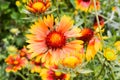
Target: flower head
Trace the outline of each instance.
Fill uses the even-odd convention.
[[[93,0],[75,0],[76,5],[76,9],[80,9],[82,11],[88,12],[86,11],[91,12],[93,9],[94,11],[94,4]],[[98,11],[100,8],[100,2],[98,1],[96,1],[96,6]]]
[[[8,65],[6,69],[7,73],[8,72],[12,71],[15,72],[22,69],[26,64],[27,62],[28,61],[24,58],[20,58],[20,56],[18,55],[9,55],[6,59],[5,61]]]
[[[79,39],[85,41],[83,42],[88,42],[94,35],[94,33],[92,29],[88,28],[83,28],[85,29],[81,30],[80,34],[81,32],[81,36],[77,38]]]
[[[104,21],[103,17],[99,16],[98,17],[100,24],[100,29],[104,27],[105,23],[104,25]],[[93,26],[95,30],[99,30],[99,27],[97,22],[96,17],[95,17]]]
[[[83,54],[79,53],[72,53],[70,54],[65,56],[61,61],[61,63],[64,67],[73,68],[77,67],[78,65],[82,63],[83,59]]]
[[[116,49],[120,51],[120,41],[116,41],[114,45],[116,48]]]
[[[43,80],[69,80],[70,79],[70,75],[68,74],[63,73],[59,71],[58,70],[57,72],[58,68],[57,66],[53,67],[52,67],[48,69],[45,68],[41,70],[41,74],[40,74]]]
[[[50,6],[50,1],[48,0],[29,0],[27,3],[26,7],[30,12],[37,13],[42,13],[46,11]]]
[[[72,28],[73,22],[73,21],[70,17],[66,16],[63,16],[61,19],[60,23],[56,25],[54,23],[54,19],[52,15],[50,17],[49,14],[46,18],[45,16],[43,20],[40,19],[32,25],[30,30],[31,34],[26,35],[28,39],[27,42],[31,44],[28,45],[28,47],[32,53],[32,57],[33,57],[39,54],[43,54],[46,58],[49,58],[45,56],[50,56],[51,54],[54,60],[55,61],[59,60],[59,58],[63,56],[63,55],[67,53],[71,53],[76,50],[77,51],[79,51],[81,47],[80,43],[81,44],[83,44],[83,41],[79,40],[67,41],[72,37],[78,37],[80,35],[80,31],[79,28]]]
[[[115,50],[108,48],[104,50],[104,56],[107,60],[111,61],[115,60],[117,56]]]

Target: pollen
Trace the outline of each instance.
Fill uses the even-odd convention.
[[[19,62],[18,61],[14,61],[14,63],[16,66]]]
[[[57,48],[61,48],[65,45],[66,41],[66,39],[64,35],[58,32],[54,31],[52,32],[50,32],[47,36],[46,41],[46,45],[47,43],[48,48],[56,49]]]

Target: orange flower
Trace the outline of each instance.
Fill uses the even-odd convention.
[[[80,35],[77,39],[83,40],[85,43],[89,43],[87,45],[86,53],[86,57],[87,61],[89,61],[94,58],[95,55],[102,47],[100,40],[96,35],[95,37],[93,30],[92,30],[89,28],[83,28],[85,29],[81,30],[80,34],[81,32],[81,37]]]
[[[25,46],[20,50],[19,51],[20,57],[24,57],[28,59],[30,59],[30,54],[26,48]]]
[[[8,65],[6,69],[7,73],[8,72],[12,71],[15,72],[22,69],[22,67],[24,67],[26,65],[27,61],[25,58],[20,58],[20,56],[18,55],[9,55],[6,59],[5,61]]]
[[[90,12],[94,10],[94,4],[93,0],[75,0],[76,8],[76,9],[80,9],[82,11],[88,12],[86,11]],[[96,6],[98,11],[100,8],[100,4],[99,0],[97,1],[96,2]]]
[[[99,16],[98,16],[100,24],[100,28],[103,28],[105,24],[104,25],[104,21],[103,17]],[[98,29],[99,31],[99,27],[97,22],[96,17],[95,17],[93,26],[96,31]]]
[[[56,66],[52,67],[49,69],[45,69],[47,68],[42,69],[40,74],[42,79],[43,80],[69,80],[70,79],[70,75],[68,74],[63,73],[59,71],[57,71],[58,69],[58,67]]]
[[[70,68],[74,68],[78,66],[78,65],[82,63],[83,58],[83,54],[79,53],[72,53],[68,55],[67,55],[61,60],[61,64],[66,67]]]
[[[32,57],[33,57],[39,54],[44,54],[42,55],[47,56],[46,58],[49,58],[52,54],[53,59],[56,61],[58,61],[60,57],[61,57],[65,54],[67,53],[71,53],[75,51],[75,50],[78,51],[80,50],[81,46],[80,44],[83,44],[83,41],[79,40],[67,41],[72,37],[76,37],[80,36],[80,32],[79,28],[72,28],[73,22],[73,20],[69,17],[65,16],[64,15],[61,19],[60,23],[56,25],[54,25],[54,19],[52,15],[50,17],[48,14],[47,19],[45,16],[43,20],[40,20],[39,18],[38,22],[34,22],[36,23],[32,25],[30,31],[32,33],[25,36],[28,38],[27,42],[31,44],[28,45],[28,48],[31,50],[29,51],[34,53],[32,53]],[[50,59],[46,59],[48,60]],[[45,61],[44,59],[43,61]]]
[[[26,7],[30,12],[37,13],[42,13],[46,11],[50,6],[50,1],[48,0],[29,0],[26,6]]]

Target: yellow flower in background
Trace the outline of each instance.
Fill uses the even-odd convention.
[[[84,57],[82,56],[85,54],[81,53],[72,53],[67,55],[61,60],[61,64],[65,67],[72,68],[78,67],[77,66],[82,63]]]
[[[104,56],[108,61],[112,61],[116,59],[117,56],[115,50],[108,48],[104,50]]]
[[[11,31],[10,32],[17,35],[20,31],[19,30],[18,28],[13,28],[9,30]]]
[[[28,0],[26,7],[27,10],[34,13],[42,13],[46,11],[50,6],[51,5],[50,0]]]
[[[20,1],[16,1],[15,3],[17,7],[20,7],[21,6],[21,2]]]
[[[54,17],[49,15],[46,18],[45,16],[43,20],[39,19],[39,20],[35,22],[36,23],[32,25],[30,30],[30,34],[26,35],[27,39],[28,38],[27,42],[31,44],[28,45],[28,47],[30,50],[30,52],[33,52],[31,56],[32,57],[34,57],[38,55],[38,54],[42,54],[47,57],[45,59],[45,56],[43,61],[49,60],[52,56],[52,60],[57,62],[61,57],[67,53],[71,53],[75,51],[79,51],[80,50],[83,43],[83,41],[79,40],[68,41],[68,39],[77,37],[80,35],[80,29],[78,28],[72,28],[73,24],[73,20],[69,17],[64,15],[61,19],[61,20],[58,25],[55,25],[54,22]]]
[[[90,12],[94,10],[94,4],[93,0],[75,0],[76,8],[76,9],[80,9],[82,11],[88,12],[86,11]],[[101,9],[100,8],[100,4],[99,0],[97,0],[96,3],[97,10]]]
[[[58,69],[58,67],[56,66],[52,67],[48,68],[50,69],[45,68],[41,69],[41,71],[40,75],[42,79],[43,80],[70,80],[70,75],[68,74],[63,73],[59,71],[57,71]]]
[[[7,47],[7,51],[10,53],[16,53],[18,50],[16,46],[12,45],[11,45]]]
[[[116,48],[116,49],[120,51],[120,41],[116,41],[114,45]]]
[[[22,0],[23,3],[25,3],[29,0]]]

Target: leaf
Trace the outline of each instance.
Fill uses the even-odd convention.
[[[88,69],[81,69],[77,72],[84,74],[87,74],[93,72],[92,70]]]
[[[75,8],[75,0],[70,0],[70,1],[74,8]]]
[[[0,6],[1,10],[5,10],[5,9],[9,8],[9,6],[10,2],[6,2],[4,3],[0,3]]]

